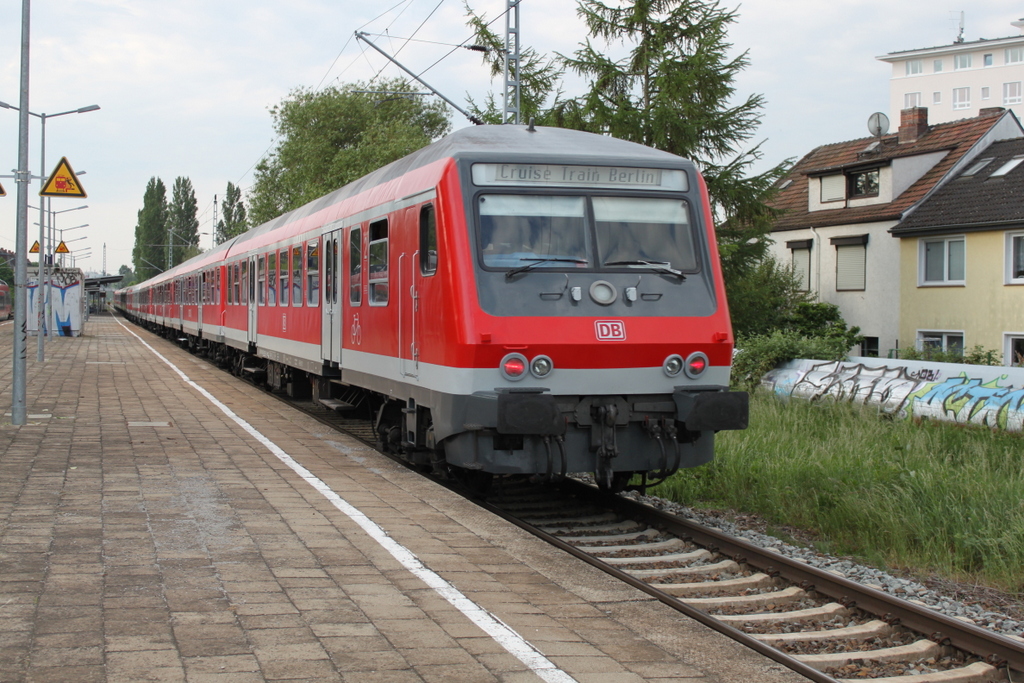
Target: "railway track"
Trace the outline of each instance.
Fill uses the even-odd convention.
[[[554,484],[533,484],[525,477],[498,478],[487,500],[476,502],[541,538],[650,595],[664,603],[809,678],[822,683],[869,680],[887,683],[1024,683],[1024,642],[949,617],[920,604],[903,600],[696,523],[619,496],[604,494],[594,487],[569,479]],[[320,421],[376,447],[374,430],[368,420],[353,419],[309,401],[298,401],[274,394]],[[457,491],[460,487],[449,480],[439,482]]]

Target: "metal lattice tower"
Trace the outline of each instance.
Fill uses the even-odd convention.
[[[520,124],[520,57],[519,6],[520,0],[507,0],[504,75],[504,114],[503,123]]]

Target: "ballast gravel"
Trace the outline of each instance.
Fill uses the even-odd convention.
[[[810,548],[797,547],[771,536],[743,526],[713,513],[698,510],[664,499],[631,491],[620,494],[633,500],[743,539],[759,547],[769,549],[817,568],[838,573],[849,579],[903,599],[917,601],[950,617],[969,621],[980,627],[1017,637],[1024,637],[1024,622],[980,605],[972,605],[932,590],[914,580],[896,577],[884,571],[858,564],[847,558],[839,558],[822,553]]]

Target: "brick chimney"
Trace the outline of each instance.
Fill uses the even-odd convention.
[[[915,107],[901,110],[901,120],[898,132],[898,142],[901,144],[915,142],[928,131],[928,109],[924,107]]]

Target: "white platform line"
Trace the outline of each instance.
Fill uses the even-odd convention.
[[[393,539],[378,525],[332,490],[329,486],[297,462],[282,449],[202,387],[189,378],[185,373],[115,317],[116,322],[177,374],[183,381],[202,395],[260,443],[358,525],[408,570],[423,581],[543,680],[552,683],[576,683],[575,679],[560,669],[519,634],[497,617],[468,598],[450,583],[421,562],[416,555]]]

